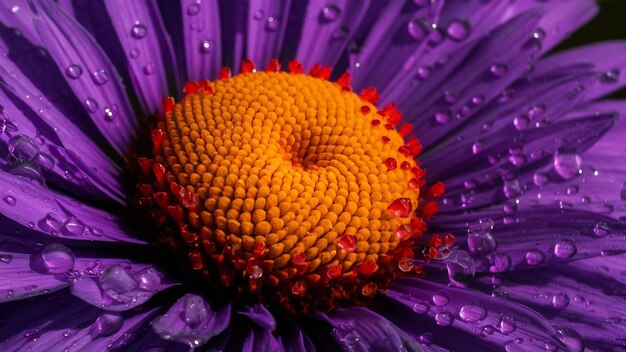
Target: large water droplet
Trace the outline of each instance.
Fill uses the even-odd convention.
[[[65,236],[80,236],[84,234],[85,229],[85,225],[81,221],[74,217],[70,217],[67,221],[64,222],[61,228],[61,234]]]
[[[101,69],[94,71],[91,76],[93,81],[96,85],[102,85],[108,82],[109,78],[108,75],[104,69]]]
[[[134,291],[138,286],[138,284],[121,265],[113,265],[103,271],[100,276],[100,286],[108,296],[120,302],[127,303],[131,302],[135,297]]]
[[[45,186],[45,180],[42,174],[40,166],[31,161],[23,160],[16,160],[10,164],[7,170],[11,174],[29,179],[38,183]]]
[[[91,333],[94,338],[110,336],[114,334],[120,330],[124,322],[124,318],[118,313],[112,312],[103,314],[97,318],[93,325],[93,330],[91,330]]]
[[[107,108],[104,109],[104,120],[108,122],[114,121],[115,119],[115,114],[114,114],[112,109],[107,107]]]
[[[549,183],[550,180],[548,175],[544,173],[535,173],[533,177],[533,183],[537,186],[543,186]]]
[[[43,169],[45,170],[49,170],[53,169],[55,164],[55,160],[49,154],[40,152],[35,155],[35,156],[32,161],[36,163],[38,165]]]
[[[186,10],[187,15],[192,16],[193,16],[197,15],[200,11],[200,0],[189,5],[188,6]]]
[[[530,120],[527,116],[523,115],[521,115],[514,118],[513,123],[515,127],[518,131],[524,130],[528,128],[530,124]]]
[[[72,79],[76,79],[80,77],[81,76],[83,71],[81,67],[81,66],[74,64],[69,66],[68,66],[65,71],[66,76]]]
[[[74,254],[71,249],[61,244],[52,244],[45,247],[42,252],[42,258],[45,265],[49,273],[65,273],[74,268],[75,260],[76,258]]]
[[[330,5],[323,8],[322,8],[320,16],[321,16],[321,18],[327,22],[331,22],[335,20],[340,16],[341,10],[338,6],[334,5]]]
[[[615,69],[614,70],[610,70],[602,74],[600,80],[604,83],[614,83],[618,82],[620,73],[620,71]]]
[[[50,212],[42,219],[38,223],[39,228],[43,231],[48,232],[53,234],[57,234],[60,230],[62,222],[60,215],[56,214],[57,213]]]
[[[7,264],[8,264],[12,261],[13,257],[11,254],[0,254],[0,262]]]
[[[475,263],[474,261],[467,252],[460,250],[453,250],[448,255],[445,260],[446,265],[449,279],[454,282],[468,282],[474,278],[475,272]]]
[[[8,147],[9,152],[14,159],[21,160],[32,160],[39,152],[39,148],[33,139],[27,136],[23,135],[19,135],[13,137],[9,140]]]
[[[490,264],[489,271],[494,273],[505,272],[509,270],[511,266],[511,259],[509,255],[505,253],[494,253],[490,258]]]
[[[517,327],[516,322],[512,319],[508,317],[505,316],[501,318],[496,327],[498,328],[503,335],[507,335],[515,331]]]
[[[84,104],[88,112],[93,113],[97,111],[98,109],[98,103],[92,98],[87,98],[86,100],[85,98]]]
[[[278,30],[280,27],[280,22],[278,18],[277,17],[269,16],[266,20],[265,29],[272,32]]]
[[[584,340],[580,334],[576,331],[572,329],[564,327],[560,327],[555,329],[558,339],[568,347],[570,351],[575,352],[581,352],[585,350],[585,344]]]
[[[10,205],[13,206],[17,203],[15,202],[17,202],[15,197],[11,196],[12,195],[8,195],[4,197],[5,204],[6,203]]]
[[[434,305],[439,307],[447,305],[450,301],[450,297],[448,293],[442,291],[435,293],[432,297],[432,301]]]
[[[593,232],[595,236],[602,237],[607,236],[610,232],[610,230],[607,224],[603,222],[596,224],[593,229]]]
[[[450,112],[446,111],[443,111],[435,113],[435,119],[438,123],[442,124],[446,124],[450,122],[451,120],[451,116]]]
[[[572,179],[578,175],[582,172],[582,160],[580,156],[574,152],[562,152],[558,151],[554,153],[554,157],[553,164],[556,172],[562,177],[566,180]]]
[[[491,234],[494,224],[493,220],[489,219],[481,219],[477,222],[468,226],[468,234],[467,241],[469,252],[477,254],[488,254],[495,250],[496,246],[495,240]]]
[[[555,294],[552,298],[552,306],[558,309],[564,309],[570,302],[570,300],[568,295],[563,293],[558,293],[560,294]]]
[[[424,302],[417,302],[413,305],[412,309],[415,313],[422,314],[424,314],[428,312],[430,308],[429,304],[428,304]]]
[[[565,240],[561,240],[556,243],[554,248],[554,252],[557,257],[564,259],[568,259],[574,256],[577,252],[577,248],[575,244],[572,240],[566,239]]]
[[[151,62],[150,62],[145,65],[144,66],[142,70],[144,74],[149,75],[150,75],[154,74],[156,70],[156,66],[155,63]]]
[[[469,323],[473,323],[479,321],[483,319],[487,316],[487,311],[482,307],[474,305],[465,305],[460,309],[459,314],[460,319],[465,322]]]
[[[525,256],[526,263],[529,265],[534,266],[542,264],[544,260],[544,255],[540,250],[534,249],[529,251],[528,251]]]
[[[144,38],[147,34],[147,27],[143,24],[139,22],[135,22],[131,29],[131,36],[136,39],[140,39]]]
[[[408,32],[411,37],[418,41],[424,39],[428,33],[428,32],[424,24],[423,20],[419,19],[414,19],[416,20],[409,21],[407,27]]]
[[[435,320],[437,324],[437,325],[444,326],[448,326],[452,325],[454,319],[453,315],[449,312],[440,312],[442,313],[437,313],[435,316]]]
[[[186,323],[192,328],[196,327],[203,321],[208,317],[208,311],[207,306],[205,302],[202,297],[194,295],[186,295],[184,298],[184,308],[183,317]]]
[[[163,275],[155,269],[150,267],[143,270],[136,274],[135,273],[135,278],[138,282],[140,288],[151,291],[156,291],[161,283],[163,278]]]
[[[465,40],[469,36],[470,32],[470,28],[469,23],[463,20],[457,19],[450,22],[445,30],[447,34],[452,40],[459,41]]]

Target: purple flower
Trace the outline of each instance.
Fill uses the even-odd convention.
[[[340,349],[362,351],[614,351],[626,347],[626,222],[625,101],[599,99],[626,85],[626,41],[604,42],[547,55],[557,44],[593,17],[598,10],[593,0],[543,1],[351,1],[153,1],[11,0],[0,6],[0,349],[10,351],[190,350],[303,351]],[[255,67],[278,71],[277,57],[293,74],[255,72]],[[327,146],[297,149],[330,136]],[[303,131],[323,119],[337,124]],[[243,69],[230,79],[222,66]],[[272,185],[273,174],[290,181]],[[411,125],[398,124],[400,110]],[[302,174],[326,168],[307,180]]]

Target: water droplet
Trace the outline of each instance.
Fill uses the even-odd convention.
[[[110,122],[115,120],[115,116],[112,110],[113,109],[107,108],[104,109],[104,120]]]
[[[507,335],[515,331],[517,327],[515,322],[514,320],[506,316],[501,318],[497,325],[498,330],[504,335]]]
[[[563,152],[557,151],[554,155],[553,164],[555,169],[558,174],[566,180],[572,179],[581,173],[582,173],[582,160],[580,156],[574,152]]]
[[[550,180],[548,175],[544,173],[536,173],[533,177],[533,181],[536,186],[543,186],[549,183]]]
[[[460,250],[453,250],[448,255],[445,260],[446,265],[449,279],[454,282],[468,282],[472,280],[475,274],[475,263],[474,261],[467,252]]]
[[[579,189],[579,187],[575,185],[572,185],[567,188],[566,193],[569,195],[574,195],[578,193]]]
[[[437,324],[437,325],[444,326],[448,326],[452,325],[454,319],[453,315],[449,312],[440,312],[442,313],[437,313],[435,316],[435,320]]]
[[[211,53],[214,45],[212,41],[206,40],[204,41],[202,41],[200,45],[200,52],[204,54],[206,54]]]
[[[322,8],[321,13],[320,15],[322,19],[328,22],[331,22],[336,20],[339,16],[341,12],[341,10],[338,6],[334,5],[330,5]]]
[[[466,305],[461,308],[459,312],[459,316],[461,320],[468,323],[472,323],[477,322],[484,319],[487,315],[487,311],[482,307],[474,305]]]
[[[481,152],[482,150],[482,143],[478,142],[477,142],[472,145],[472,152],[473,154],[477,154]]]
[[[525,256],[526,263],[529,265],[534,266],[542,264],[544,260],[544,255],[540,250],[534,249],[529,251],[528,251]]]
[[[97,318],[93,325],[91,332],[93,338],[103,337],[110,336],[114,334],[120,330],[124,323],[124,319],[119,313],[112,312],[103,314]]]
[[[71,217],[66,221],[64,222],[61,228],[61,234],[65,236],[78,236],[83,235],[83,234],[85,230],[85,226],[81,221],[76,218],[72,217]]]
[[[521,115],[514,118],[513,123],[515,127],[518,131],[524,130],[528,128],[530,124],[530,120],[527,116],[523,115]]]
[[[208,317],[209,313],[206,303],[202,297],[194,295],[189,294],[184,297],[184,309],[183,316],[186,323],[192,328],[196,327]]]
[[[84,104],[88,112],[93,113],[97,111],[98,109],[98,104],[95,100],[91,98],[87,98],[84,102]]]
[[[555,294],[552,298],[552,306],[558,309],[564,309],[570,302],[569,296],[567,294],[561,293],[559,294]]]
[[[42,175],[42,172],[40,166],[30,161],[22,160],[18,160],[13,162],[9,165],[8,172],[14,175],[23,177],[29,179],[38,183],[45,186],[45,180]]]
[[[457,99],[457,95],[451,91],[447,90],[445,90],[444,93],[444,101],[451,105],[452,104],[456,103],[458,98]]]
[[[565,240],[561,240],[556,243],[554,248],[554,252],[557,257],[564,259],[568,259],[574,256],[577,252],[577,248],[575,244],[572,240],[566,239]]]
[[[260,266],[256,265],[255,265],[251,267],[250,277],[253,279],[258,279],[262,277],[263,275],[263,270]]]
[[[610,232],[610,230],[607,224],[602,222],[595,225],[593,231],[594,235],[601,237],[607,236]]]
[[[585,350],[585,344],[584,340],[580,334],[576,331],[572,329],[563,327],[560,327],[555,329],[558,339],[569,348],[570,351],[575,352],[581,352]]]
[[[425,38],[428,33],[428,32],[425,25],[424,24],[423,20],[419,19],[414,19],[416,20],[409,21],[407,27],[408,32],[411,37],[419,41]]]
[[[503,64],[498,63],[496,64],[492,64],[489,69],[490,73],[494,76],[496,77],[500,77],[504,76],[507,72],[508,71],[508,67],[507,66]]]
[[[416,313],[421,314],[425,314],[429,311],[430,307],[429,304],[421,302],[417,302],[413,305],[412,310]]]
[[[253,18],[258,21],[263,19],[265,16],[265,15],[264,11],[259,9],[260,10],[255,11]]]
[[[149,75],[155,74],[156,66],[153,62],[150,62],[145,65],[142,70],[144,74]]]
[[[435,118],[437,122],[441,124],[445,124],[449,123],[451,119],[451,115],[450,112],[446,111],[443,111],[435,113]]]
[[[130,274],[119,265],[113,265],[103,270],[100,276],[100,286],[108,296],[120,302],[127,303],[131,302],[135,297],[134,291],[138,286],[137,281],[129,275]]]
[[[10,195],[8,195],[4,197],[5,204],[6,203],[10,205],[13,206],[16,204],[16,198]]]
[[[74,64],[69,66],[68,66],[65,71],[66,76],[72,79],[76,79],[80,77],[81,76],[83,71],[81,67],[81,66]]]
[[[193,16],[197,15],[200,11],[200,1],[196,1],[196,2],[189,5],[188,6],[186,10],[187,15],[192,16]]]
[[[433,336],[431,333],[426,333],[419,336],[419,342],[424,345],[429,346],[432,344]],[[403,350],[402,348],[401,350]]]
[[[447,35],[453,40],[457,41],[461,41],[466,39],[470,33],[470,28],[469,23],[463,20],[457,19],[450,22],[447,27],[446,30]]]
[[[600,78],[601,82],[606,83],[614,83],[618,82],[620,73],[620,71],[615,69],[614,70],[610,70],[602,74]]]
[[[134,59],[138,57],[139,57],[140,53],[140,51],[138,49],[134,48],[130,50],[129,55],[130,57]]]
[[[496,246],[495,240],[491,234],[494,224],[493,220],[489,219],[481,219],[477,222],[468,226],[468,234],[467,241],[469,252],[476,254],[488,254],[495,250]]]
[[[425,80],[429,78],[430,77],[432,73],[432,69],[428,66],[422,66],[417,69],[417,77],[422,80]]]
[[[145,25],[139,22],[135,22],[131,29],[131,36],[136,39],[140,39],[144,38],[147,34],[147,29]]]
[[[272,16],[268,16],[270,17],[267,17],[265,27],[267,31],[273,31],[271,32],[278,30],[280,26],[280,22],[279,22],[278,18]]]
[[[38,165],[43,169],[45,170],[49,170],[53,169],[55,164],[55,160],[49,154],[40,152],[35,155],[35,156],[32,161],[36,163]]]
[[[100,69],[93,72],[91,76],[93,81],[96,85],[102,85],[108,82],[109,78],[105,70],[104,69]]]
[[[71,249],[61,244],[52,244],[45,247],[42,252],[42,258],[45,265],[49,273],[65,273],[74,268],[75,260],[76,258],[74,254]]]
[[[490,264],[489,271],[494,273],[505,272],[509,270],[511,266],[511,259],[509,255],[505,253],[495,253],[490,258]]]
[[[442,291],[435,293],[432,297],[432,301],[434,305],[439,307],[447,305],[450,301],[450,297],[448,293]]]
[[[155,291],[159,289],[161,283],[164,276],[154,268],[150,267],[143,270],[136,274],[135,273],[135,278],[138,282],[140,288],[151,291]]]
[[[7,264],[11,262],[13,258],[14,257],[10,254],[0,254],[0,262]]]
[[[19,135],[13,137],[9,140],[8,145],[9,152],[14,159],[21,160],[32,160],[39,151],[39,148],[33,139],[27,136],[23,135]]]

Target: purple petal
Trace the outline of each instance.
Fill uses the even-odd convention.
[[[370,0],[351,1],[347,0],[340,0],[331,4],[324,2],[312,1],[308,4],[300,38],[300,44],[297,51],[296,58],[301,61],[306,71],[318,63],[324,66],[334,66],[351,41],[363,19],[370,4]]]
[[[245,311],[240,311],[239,314],[247,317],[257,325],[263,329],[269,330],[272,332],[274,332],[276,328],[276,320],[272,314],[264,305],[260,304],[255,304],[254,306],[250,307]]]
[[[77,261],[73,271],[68,272],[71,282],[71,293],[75,296],[92,305],[108,311],[126,311],[141,305],[157,293],[175,284],[163,281],[163,274],[150,265],[139,263],[131,263],[130,260],[118,259],[93,258]]]
[[[461,247],[477,255],[476,271],[496,273],[542,266],[551,266],[579,259],[593,257],[626,251],[626,244],[623,240],[626,230],[626,226],[620,221],[601,214],[573,209],[552,207],[519,208],[515,213],[506,213],[497,209],[487,209],[474,213],[441,216],[431,222],[433,230],[451,231],[457,238],[457,242]]]
[[[285,350],[280,338],[276,338],[271,331],[267,330],[261,330],[249,329],[249,333],[243,342],[243,345],[241,349],[242,352],[284,352]]]
[[[130,143],[138,124],[123,87],[113,66],[106,56],[86,31],[54,3],[41,1],[36,1],[36,8],[35,24],[50,53],[61,71],[71,70],[71,67],[80,67],[82,75],[71,75],[66,80],[75,94],[83,103],[86,110],[94,123],[115,149],[121,154],[130,149]]]
[[[220,69],[222,57],[222,47],[220,21],[221,21],[218,1],[204,1],[200,2],[193,0],[184,0],[180,2],[183,21],[183,38],[185,53],[186,67],[188,79],[196,81],[207,79],[213,79],[217,77]]]
[[[397,351],[401,350],[412,351],[421,351],[420,347],[417,342],[394,324],[393,320],[388,320],[380,315],[366,308],[358,307],[353,307],[349,308],[339,308],[334,310],[326,315],[320,314],[319,316],[330,324],[334,328],[332,334],[344,350],[358,351]]]
[[[43,46],[42,42],[32,21],[32,13],[27,0],[16,0],[9,2],[4,2],[0,3],[0,22],[5,26],[13,28],[35,45],[41,47]]]
[[[244,54],[245,38],[246,32],[245,28],[247,21],[248,1],[235,0],[235,1],[219,1],[220,11],[220,17],[222,28],[222,36],[221,40],[223,57],[223,65],[230,66],[235,73],[239,68]]]
[[[0,197],[4,199],[0,203],[0,213],[23,226],[51,236],[60,236],[78,240],[103,241],[138,243],[144,243],[132,237],[123,227],[125,222],[118,216],[80,203],[74,199],[53,192],[25,179],[0,171]],[[27,207],[28,213],[23,210]]]
[[[544,351],[547,344],[560,348],[566,347],[557,337],[556,333],[544,318],[526,307],[498,298],[489,296],[479,292],[463,289],[458,289],[418,279],[400,279],[392,289],[387,291],[386,296],[390,298],[392,305],[385,305],[381,310],[382,314],[405,330],[413,335],[419,335],[442,347],[454,350],[463,350],[469,346],[485,351],[500,351],[504,345],[507,351]]]
[[[133,330],[140,326],[145,326],[155,314],[156,310],[142,311],[124,314],[102,311],[70,296],[65,290],[37,300],[26,300],[0,306],[0,311],[8,324],[0,331],[0,348],[4,351],[22,351],[26,350],[41,351],[59,351],[72,349],[90,351],[101,351],[115,345],[116,341],[130,335],[129,331]]]
[[[574,32],[592,19],[598,13],[598,6],[594,0],[568,0],[567,1],[549,2],[545,4],[545,14],[539,23],[537,34],[541,42],[541,53],[547,52]],[[527,5],[522,2],[522,6]]]
[[[187,294],[178,300],[166,313],[155,319],[152,323],[152,327],[156,333],[164,339],[178,341],[187,344],[192,347],[196,347],[205,343],[222,332],[229,326],[231,314],[231,308],[229,304],[222,307],[215,307],[215,305],[206,301],[202,297],[192,294]]]
[[[173,74],[178,77],[175,64],[171,65],[163,58],[169,55],[172,62],[173,50],[164,28],[159,11],[155,3],[151,2],[129,2],[117,0],[106,0],[105,5],[115,31],[126,56],[127,68],[136,93],[144,110],[149,114],[161,109],[162,98],[168,95],[168,71],[174,70]],[[123,7],[124,11],[120,11]]]
[[[574,330],[584,337],[587,347],[591,349],[612,350],[626,343],[626,329],[622,322],[626,319],[626,281],[621,274],[626,263],[626,258],[621,255],[611,257],[600,257],[573,262],[565,266],[554,266],[538,270],[508,273],[493,287],[489,279],[475,282],[473,286],[489,293],[496,290],[511,300],[527,306],[547,317],[553,325],[566,327]]]
[[[536,75],[539,75],[565,67],[577,64],[585,64],[590,65],[590,71],[597,73],[600,77],[595,84],[587,88],[586,99],[591,100],[601,97],[621,88],[626,85],[626,74],[621,74],[626,68],[626,42],[622,41],[613,41],[609,42],[597,43],[556,53],[538,62],[535,68]],[[599,56],[598,53],[604,53]]]
[[[303,334],[302,330],[299,325],[295,322],[283,322],[280,326],[284,329],[281,335],[283,344],[286,352],[299,352],[303,351],[310,352],[314,352],[315,348],[312,342],[307,336]]]
[[[276,58],[279,56],[286,30],[291,3],[291,0],[262,0],[251,2],[248,8],[246,46],[246,57],[251,59],[257,64],[259,68],[264,68],[272,58]]]

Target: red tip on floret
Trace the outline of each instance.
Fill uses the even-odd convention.
[[[293,60],[288,63],[288,66],[290,73],[294,74],[298,74],[303,72],[302,64],[298,61],[297,60]]]
[[[183,93],[187,95],[191,95],[196,94],[198,86],[198,83],[194,81],[189,81],[185,83],[183,87]]]
[[[350,90],[350,75],[348,72],[344,72],[336,81],[336,83],[344,90]]]
[[[272,59],[271,59],[265,70],[267,72],[279,72],[281,68],[281,65],[278,59],[274,58]]]
[[[220,69],[219,78],[220,79],[226,79],[231,77],[231,69],[228,67],[223,67]]]
[[[175,104],[173,97],[165,97],[162,99],[162,103],[163,109],[165,114],[170,113],[173,111]]]
[[[255,68],[255,65],[253,61],[249,59],[244,59],[241,64],[241,73],[249,73],[254,72]]]
[[[380,96],[379,95],[375,88],[371,87],[370,88],[366,88],[361,91],[360,96],[362,99],[372,104],[373,105],[377,105],[378,100]]]

